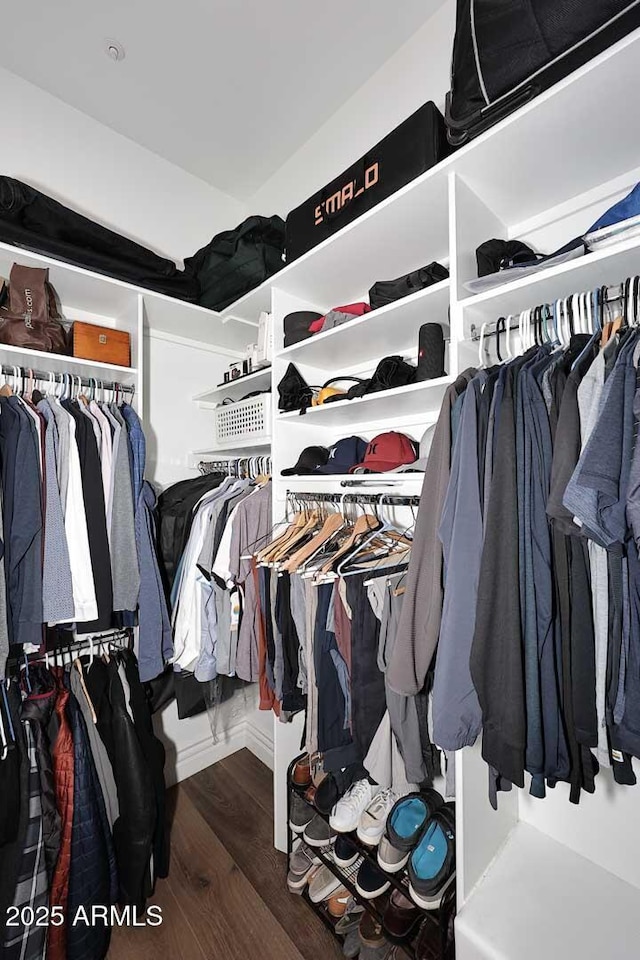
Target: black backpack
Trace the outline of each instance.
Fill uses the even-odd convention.
[[[185,260],[185,269],[194,273],[200,285],[200,305],[216,310],[221,310],[261,283],[284,266],[283,260],[285,229],[284,221],[278,216],[267,217],[251,216],[233,230],[223,232],[215,236],[210,243]]]

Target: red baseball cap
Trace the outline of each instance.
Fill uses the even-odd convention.
[[[352,468],[350,472],[384,472],[393,470],[400,466],[415,462],[417,456],[415,442],[407,435],[397,432],[388,432],[377,435],[369,442],[362,462]]]

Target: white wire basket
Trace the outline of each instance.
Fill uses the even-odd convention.
[[[218,406],[215,410],[215,440],[217,446],[229,448],[234,444],[241,441],[245,443],[250,440],[269,440],[271,432],[271,393],[261,393],[263,394],[233,403]]]

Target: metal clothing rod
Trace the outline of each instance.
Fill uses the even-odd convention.
[[[359,493],[346,494],[322,492],[316,493],[292,491],[288,490],[287,497],[295,501],[308,502],[353,503],[362,503],[379,504],[383,502],[396,505],[418,506],[420,502],[420,497],[395,494],[367,494]]]
[[[89,649],[91,643],[96,644],[107,642],[131,641],[133,634],[132,628],[120,628],[102,633],[87,635],[72,641],[60,643],[52,648],[43,652],[37,651],[17,657],[12,655],[7,661],[7,670],[25,663],[25,659],[29,662],[42,661],[48,653],[49,659],[55,659],[56,653],[60,654],[69,652],[73,653],[78,652],[84,648]]]
[[[99,389],[117,390],[124,393],[129,393],[133,396],[135,393],[135,385],[124,385],[117,381],[105,381],[99,378],[91,378],[83,377],[75,374],[67,373],[77,385],[78,381],[83,386],[91,387],[97,385]],[[65,374],[56,374],[52,371],[45,372],[28,367],[24,367],[8,365],[2,365],[0,369],[3,375],[14,376],[16,369],[20,371],[20,375],[24,377],[30,375],[34,380],[47,381],[52,377],[57,385],[61,382],[59,378]]]
[[[400,473],[396,476],[385,475],[382,479],[377,479],[370,477],[366,479],[340,480],[340,486],[345,487],[374,486],[391,486],[409,479],[422,477],[422,473],[418,471],[412,473],[407,471]]]

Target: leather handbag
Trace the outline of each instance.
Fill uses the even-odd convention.
[[[434,261],[426,266],[393,280],[385,281],[378,281],[369,289],[369,299],[372,310],[377,309],[387,304],[410,295],[429,286],[448,278],[450,273],[444,266]]]
[[[67,332],[60,321],[55,292],[48,280],[48,269],[34,268],[13,264],[10,274],[8,303],[0,308],[0,343],[21,348],[63,354],[70,353]]]

